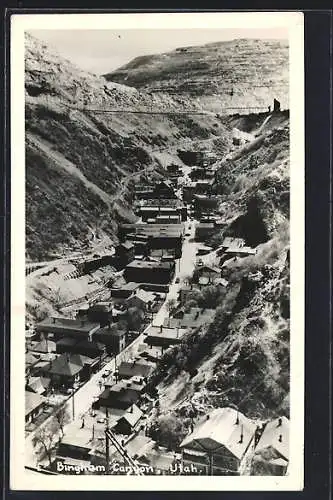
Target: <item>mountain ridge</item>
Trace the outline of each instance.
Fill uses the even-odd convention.
[[[161,92],[173,95],[189,95],[198,99],[205,108],[219,112],[224,108],[259,107],[267,109],[272,102],[274,97],[280,101],[284,109],[289,108],[288,89],[288,45],[286,41],[276,40],[237,39],[229,41],[214,42],[200,46],[181,47],[169,52],[136,57],[128,63],[109,73],[103,75],[106,80],[125,84],[138,89],[143,89],[154,94]],[[216,103],[217,96],[220,101],[220,105]]]

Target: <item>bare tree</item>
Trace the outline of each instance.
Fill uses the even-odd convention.
[[[69,423],[71,419],[68,410],[65,405],[61,405],[55,415],[55,418],[59,425],[59,427],[61,434],[61,438],[63,437],[64,433],[64,429],[65,425]]]
[[[33,438],[32,443],[35,449],[36,454],[40,460],[46,456],[49,462],[49,466],[51,466],[53,454],[58,444],[59,440],[59,424],[57,419],[52,419],[43,427],[37,431]]]
[[[168,313],[168,318],[169,324],[170,326],[170,317],[176,307],[177,302],[173,297],[166,302],[166,309]]]

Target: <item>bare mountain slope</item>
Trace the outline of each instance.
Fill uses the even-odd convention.
[[[157,55],[138,57],[119,69],[103,76],[108,80],[151,91],[152,93],[163,92],[179,96],[190,95],[198,98],[200,103],[204,108],[220,112],[227,107],[267,107],[272,104],[273,97],[278,98],[284,108],[288,108],[288,46],[287,41],[241,39],[208,44],[203,46],[184,47],[168,53]]]
[[[115,223],[121,219],[134,220],[128,201],[127,185],[130,180],[137,181],[141,174],[154,175],[160,171],[164,152],[168,151],[168,161],[177,156],[177,148],[187,149],[197,142],[228,134],[226,127],[213,115],[171,115],[172,111],[193,110],[196,106],[188,97],[176,100],[167,95],[152,96],[138,90],[115,83],[107,83],[103,79],[84,72],[52,51],[40,41],[28,34],[26,38],[25,81],[26,112],[25,117],[27,139],[26,144],[26,186],[27,190],[26,219],[26,239],[27,257],[33,260],[46,260],[50,254],[86,244],[87,237],[96,231],[96,226],[103,218],[99,233],[115,238]],[[163,116],[159,112],[170,113]]]

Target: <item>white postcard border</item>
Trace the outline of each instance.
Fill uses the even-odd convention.
[[[202,491],[225,490],[300,491],[303,487],[304,445],[304,227],[304,56],[304,29],[303,14],[299,12],[268,12],[232,13],[195,13],[125,14],[18,14],[11,17],[11,167],[11,343],[10,348],[11,362],[10,488],[16,490],[145,490],[158,491],[195,490]],[[224,477],[166,476],[66,476],[31,475],[24,467],[24,352],[25,310],[25,147],[24,112],[24,31],[35,29],[127,29],[182,29],[185,25],[186,29],[215,28],[261,28],[286,27],[289,31],[290,55],[290,130],[291,238],[291,380],[290,463],[288,475],[281,477],[256,476]]]

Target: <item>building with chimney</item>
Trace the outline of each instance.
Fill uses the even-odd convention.
[[[96,322],[91,322],[84,319],[73,319],[61,317],[47,317],[36,325],[36,330],[45,337],[49,337],[56,340],[66,336],[81,339],[91,339],[93,333],[100,328],[100,324]]]
[[[147,283],[164,284],[169,283],[172,279],[175,270],[175,266],[174,262],[167,262],[145,261],[135,260],[126,266],[124,273],[124,277],[128,282]]]
[[[95,342],[99,343],[105,346],[106,352],[110,354],[118,354],[125,348],[126,344],[126,332],[120,324],[117,322],[99,329],[93,334],[93,338]]]
[[[173,327],[168,326],[167,322],[168,320],[166,318],[166,324],[157,326],[151,326],[147,329],[147,333],[146,337],[144,341],[149,346],[161,347],[162,351],[173,345],[180,344],[184,335],[187,330],[179,326]]]
[[[253,440],[256,428],[256,424],[234,408],[227,407],[214,410],[203,418],[184,439],[180,446],[182,453],[182,463],[184,467],[194,467],[203,474],[208,475],[239,475],[239,470],[242,460]]]
[[[87,311],[87,320],[93,323],[98,323],[102,327],[112,322],[113,319],[112,314],[112,303],[109,299],[109,301],[100,301],[90,305]]]
[[[147,243],[147,251],[154,249],[174,249],[177,258],[181,256],[182,242],[185,227],[184,223],[176,224],[159,224],[155,223],[151,224],[140,223],[136,224],[123,224],[119,226],[118,231],[119,240],[124,241],[127,239],[136,240],[139,238],[143,237]]]
[[[154,368],[154,363],[145,362],[144,360],[140,361],[136,361],[130,362],[122,362],[118,368],[118,373],[119,379],[130,379],[133,377],[137,377],[148,378],[152,372]]]
[[[58,388],[64,387],[67,388],[72,388],[75,383],[88,380],[90,378],[92,371],[92,366],[99,361],[88,357],[76,354],[72,354],[64,353],[59,356],[53,361],[52,361],[47,373],[51,380],[52,386]]]

